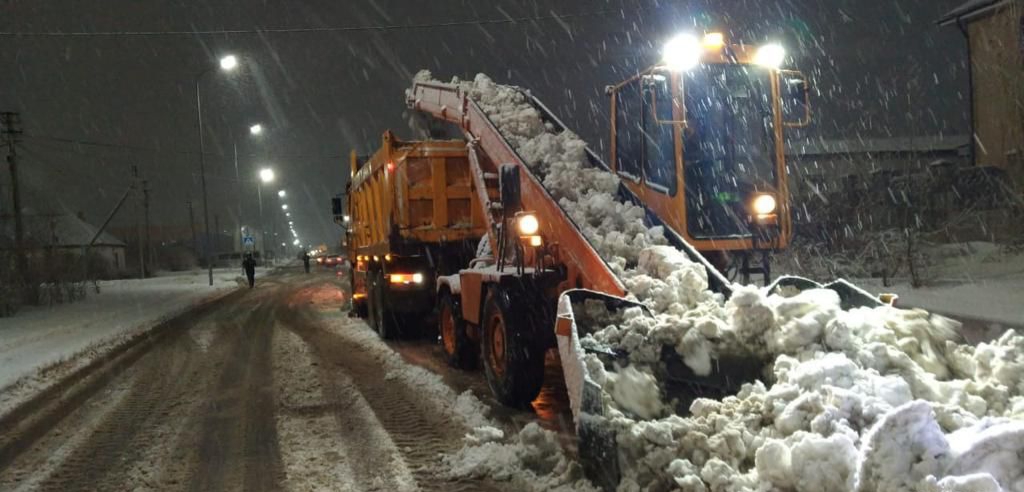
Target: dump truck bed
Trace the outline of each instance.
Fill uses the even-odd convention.
[[[485,232],[477,196],[473,192],[465,143],[461,141],[424,141],[406,142],[398,140],[389,132],[384,135],[382,148],[362,164],[354,155],[354,169],[349,199],[349,212],[352,223],[351,243],[352,255],[383,255],[396,253],[417,244],[456,242],[479,239]]]

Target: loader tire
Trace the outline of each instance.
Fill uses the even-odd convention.
[[[438,306],[438,330],[445,355],[446,361],[450,366],[461,369],[472,369],[476,367],[479,357],[479,344],[475,344],[468,336],[465,323],[462,318],[460,301],[446,289],[439,295]]]
[[[514,306],[512,297],[507,290],[499,286],[492,286],[487,294],[481,326],[483,333],[481,347],[487,381],[495,397],[504,405],[517,408],[527,408],[539,393],[543,382],[544,368],[544,351],[530,336],[531,329],[527,306]]]
[[[377,324],[375,328],[381,339],[388,340],[396,337],[398,329],[396,315],[387,306],[385,295],[385,282],[383,274],[379,272],[375,276],[374,291],[376,300],[375,304],[376,312],[375,316]]]

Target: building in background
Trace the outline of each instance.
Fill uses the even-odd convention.
[[[55,268],[63,269],[72,268],[80,264],[79,260],[85,252],[94,236],[96,239],[88,249],[89,255],[92,259],[89,266],[90,276],[100,278],[109,278],[121,275],[126,268],[126,243],[108,232],[97,234],[98,228],[76,214],[40,214],[26,213],[24,217],[25,235],[25,244],[29,257],[30,268],[38,269]],[[14,224],[13,217],[5,216],[0,221],[0,250],[13,250],[15,245]]]
[[[974,164],[981,166],[991,166],[1003,169],[1019,190],[1024,189],[1024,0],[971,0],[944,15],[938,22],[944,26],[957,26],[967,39],[967,54],[969,61],[971,96],[971,122],[974,136],[973,147]]]

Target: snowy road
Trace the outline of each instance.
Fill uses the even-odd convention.
[[[183,315],[155,328],[151,335],[102,359],[0,419],[0,490],[500,490],[495,483],[447,479],[441,470],[441,455],[461,448],[463,435],[483,417],[473,414],[484,405],[468,405],[434,375],[404,362],[392,349],[377,340],[361,321],[348,319],[338,310],[342,295],[333,277],[287,272],[264,279],[255,291],[241,290],[195,312]],[[409,354],[429,358],[430,346],[409,341]]]

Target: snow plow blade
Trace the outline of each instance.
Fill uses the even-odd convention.
[[[768,294],[783,294],[787,291],[796,292],[812,289],[827,289],[835,291],[839,296],[842,310],[848,310],[860,307],[876,307],[884,305],[891,305],[895,298],[890,298],[890,302],[884,302],[878,297],[862,289],[843,279],[839,279],[828,283],[822,284],[806,278],[795,276],[782,276],[767,287]]]
[[[587,476],[591,481],[607,490],[614,490],[620,479],[619,455],[615,431],[609,420],[608,410],[602,395],[602,388],[593,379],[583,358],[588,354],[595,354],[606,367],[628,363],[628,354],[602,346],[584,336],[604,328],[587,319],[590,315],[581,309],[585,303],[602,305],[611,313],[632,307],[638,308],[647,316],[652,315],[647,307],[634,301],[590,290],[576,289],[564,292],[559,298],[556,325],[557,344],[578,438],[580,460]],[[686,414],[691,404],[696,398],[711,398],[718,399],[737,392],[742,384],[758,378],[767,361],[736,358],[722,358],[715,360],[712,374],[705,376],[695,375],[671,347],[663,347],[661,368],[666,400],[675,401],[675,413]]]
[[[581,308],[586,304],[601,305],[611,314],[632,307],[639,308],[647,317],[652,314],[645,305],[623,298],[585,289],[566,290],[559,298],[556,325],[556,339],[579,442],[579,457],[587,477],[605,490],[614,490],[620,480],[619,454],[615,430],[608,419],[609,415],[600,385],[592,378],[585,361],[586,354],[596,355],[607,369],[618,364],[628,365],[628,354],[601,345],[585,336],[604,328],[590,319],[592,314]],[[675,402],[675,414],[686,415],[693,401],[698,398],[719,399],[738,392],[743,384],[759,379],[770,361],[735,357],[722,357],[713,360],[713,372],[706,376],[697,376],[684,362],[672,347],[662,347],[659,379],[664,383],[664,400]],[[809,289],[829,289],[838,293],[843,309],[880,306],[884,304],[876,297],[844,280],[823,284],[801,277],[783,276],[767,288],[769,293],[797,292]]]

